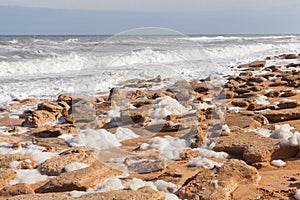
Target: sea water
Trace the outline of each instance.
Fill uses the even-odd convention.
[[[226,75],[231,73],[231,67],[254,60],[263,59],[267,56],[285,53],[300,53],[300,35],[241,35],[207,36],[195,35],[191,36],[177,35],[119,35],[117,36],[0,36],[0,102],[8,102],[15,98],[35,98],[52,100],[56,98],[58,94],[65,92],[69,93],[87,91],[93,93],[104,92],[128,79],[146,79],[153,78],[159,75],[163,78],[171,78],[175,81],[182,79],[188,80],[204,78],[212,74]]]

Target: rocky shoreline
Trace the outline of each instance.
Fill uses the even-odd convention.
[[[159,90],[148,89],[169,81],[160,77],[147,80],[136,79],[124,82],[121,87],[111,89],[109,95],[100,94],[95,98],[82,95],[61,94],[55,102],[42,102],[37,99],[16,99],[9,105],[0,107],[0,160],[0,199],[160,199],[300,199],[299,149],[300,145],[300,97],[299,88],[300,84],[299,55],[287,54],[269,57],[264,60],[233,67],[236,75],[219,77],[211,76],[202,80],[187,81],[182,80]],[[276,65],[268,65],[269,61],[280,61],[286,64]],[[17,117],[12,117],[12,113],[17,113]]]

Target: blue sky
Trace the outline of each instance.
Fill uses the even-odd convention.
[[[300,33],[300,14],[299,10],[300,4],[300,0],[188,0],[92,0],[0,0],[0,23],[1,25],[0,34],[4,35],[17,34],[113,34],[133,28],[154,26],[173,29],[188,34],[275,34]]]

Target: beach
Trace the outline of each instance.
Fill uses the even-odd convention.
[[[75,37],[21,37],[17,38],[3,37],[0,43],[3,52],[0,63],[1,68],[0,131],[0,199],[175,199],[300,199],[300,175],[297,169],[300,163],[299,156],[300,139],[299,126],[300,115],[299,102],[300,70],[299,35],[256,36],[120,36],[116,38],[95,36]]]

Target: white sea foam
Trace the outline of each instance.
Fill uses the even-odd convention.
[[[71,163],[70,163],[65,166],[64,165],[64,170],[67,172],[69,172],[81,169],[88,167],[90,166],[84,163],[77,162],[73,162]]]
[[[30,144],[23,147],[22,147],[18,149],[13,149],[9,147],[0,148],[0,154],[21,154],[29,156],[32,156],[35,161],[36,161],[37,165],[41,164],[43,162],[48,159],[58,156],[58,153],[46,152],[42,151],[46,148]]]
[[[87,130],[82,130],[77,136],[66,141],[72,146],[86,146],[90,148],[101,149],[105,149],[105,148],[121,146],[120,142],[116,137],[115,135],[109,132],[104,129],[95,130],[91,129],[85,129]]]
[[[282,167],[286,165],[286,162],[285,162],[281,160],[273,160],[269,163],[271,163],[271,165],[279,167]]]
[[[152,111],[148,114],[151,118],[159,120],[164,118],[172,114],[183,114],[188,111],[184,106],[180,104],[177,100],[172,98],[168,96],[165,96],[160,98],[156,101],[159,102],[155,104]]]
[[[186,140],[174,137],[168,136],[166,136],[162,138],[160,137],[155,137],[149,140],[148,143],[144,143],[140,145],[139,149],[141,150],[152,149],[150,148],[158,149],[163,156],[169,159],[178,159],[180,155],[181,152],[189,146],[188,142]]]
[[[37,170],[39,169],[19,169],[21,170],[16,170],[17,174],[16,178],[8,183],[11,185],[13,185],[19,183],[24,183],[31,184],[42,181],[46,180],[48,177],[47,175],[43,175]]]

